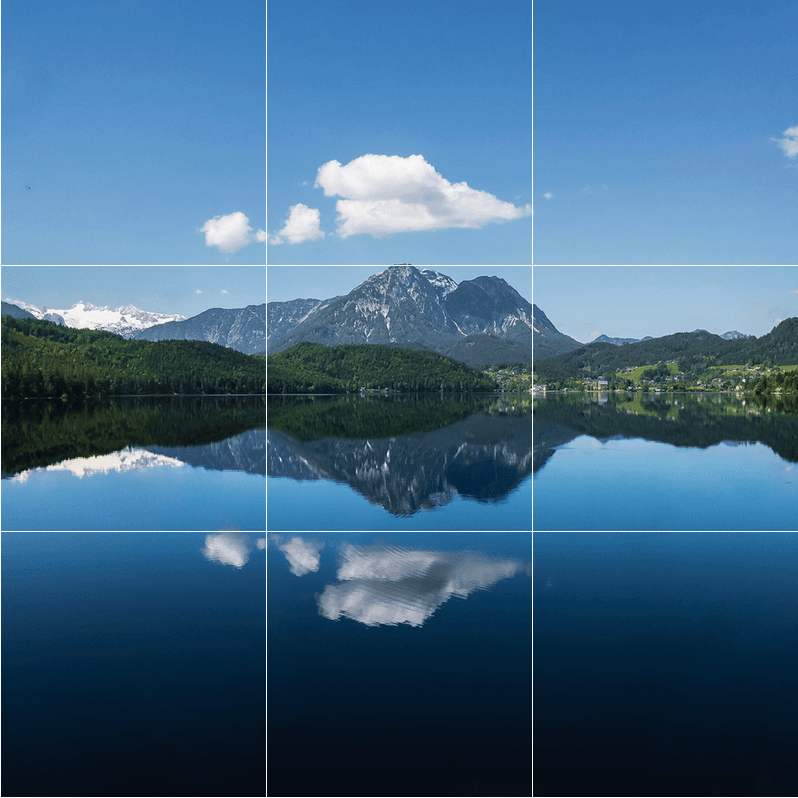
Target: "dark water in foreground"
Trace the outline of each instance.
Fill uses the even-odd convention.
[[[798,692],[795,679],[798,662],[798,533],[534,533],[534,794],[544,796],[795,796],[798,785]]]
[[[325,534],[311,536],[270,536],[268,552],[268,794],[278,796],[394,796],[531,795],[531,535],[479,533]]]
[[[2,529],[7,530],[264,530],[265,520],[265,480],[266,464],[265,397],[122,397],[73,407],[58,400],[3,402],[2,471]]]
[[[265,550],[256,546],[256,536],[182,533],[2,533],[2,796],[254,796],[265,795]]]
[[[611,395],[600,398],[577,395],[556,395],[534,401],[534,530],[777,530],[790,531],[798,528],[798,416],[777,402],[760,402],[727,394]]]

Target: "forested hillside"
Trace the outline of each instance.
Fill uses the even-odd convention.
[[[2,396],[6,398],[152,394],[157,393],[197,394],[236,393],[265,393],[264,360],[216,344],[194,341],[167,341],[153,342],[126,340],[112,333],[62,327],[51,322],[28,319],[15,319],[7,315],[2,317]]]
[[[329,347],[319,344],[301,343],[267,358],[268,390],[269,394],[296,393],[336,393],[355,392],[363,388],[370,390],[388,389],[401,392],[424,391],[491,391],[495,386],[491,378],[459,361],[427,351],[414,351],[386,345],[351,344]]]
[[[534,368],[541,382],[585,376],[593,378],[609,375],[626,368],[672,360],[677,361],[679,372],[696,375],[703,374],[709,366],[740,364],[754,364],[773,365],[798,364],[798,318],[794,317],[783,321],[771,332],[757,339],[753,338],[726,340],[707,332],[681,333],[622,346],[603,343],[595,343],[555,357],[535,361]]]

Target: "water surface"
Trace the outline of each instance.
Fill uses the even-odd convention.
[[[2,529],[7,530],[264,530],[265,521],[265,401],[263,397],[118,398],[75,406],[56,400],[3,402],[2,481]]]
[[[2,532],[2,794],[10,796],[252,796],[265,794],[265,539],[238,533],[72,533]]]
[[[421,533],[325,534],[268,536],[268,791],[270,795],[531,795],[531,534]]]
[[[534,401],[534,528],[538,530],[795,530],[798,513],[798,417],[777,404],[718,394],[606,395],[599,400],[581,395],[552,396]]]
[[[795,671],[798,654],[798,533],[537,533],[534,537],[534,795],[593,796],[782,796],[794,794],[798,778]]]

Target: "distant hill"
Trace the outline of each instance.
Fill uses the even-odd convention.
[[[629,338],[611,337],[602,334],[589,343],[608,343],[613,345],[620,346],[627,344],[635,343],[641,340],[651,340],[653,336],[647,336],[642,339]]]
[[[728,340],[705,331],[684,332],[618,347],[604,343],[592,343],[561,355],[535,362],[535,369],[541,380],[570,379],[581,376],[594,378],[614,373],[621,369],[676,360],[681,372],[703,365],[761,364],[767,362],[784,365],[798,363],[798,318],[794,317],[783,321],[769,333],[759,338],[747,337]]]
[[[37,317],[16,305],[2,301],[2,315],[9,315],[15,318],[23,319],[24,318],[28,318],[32,319]]]
[[[533,356],[535,362],[571,351],[584,345],[570,337],[559,332],[545,314],[537,305],[533,305]]]

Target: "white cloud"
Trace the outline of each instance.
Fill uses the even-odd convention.
[[[798,295],[798,288],[796,288],[790,290],[790,293]]]
[[[206,246],[217,246],[224,254],[231,254],[246,246],[254,241],[266,241],[266,233],[261,230],[254,232],[248,223],[249,219],[243,212],[238,211],[228,215],[218,216],[207,221],[199,231],[205,233]]]
[[[344,165],[335,159],[319,167],[315,186],[323,188],[326,196],[343,196],[336,204],[338,215],[338,234],[343,238],[357,234],[369,234],[375,237],[383,237],[397,233],[458,227],[479,228],[488,223],[519,218],[531,214],[531,206],[517,207],[486,192],[472,189],[464,182],[452,184],[441,175],[420,154],[407,157],[366,154]]]
[[[223,294],[227,294],[229,293],[226,289],[222,289],[221,293]]]
[[[202,294],[203,292],[202,290],[198,289],[197,289],[195,293],[198,294]]]
[[[248,535],[237,533],[223,533],[215,535],[207,535],[205,541],[205,547],[202,551],[203,555],[210,561],[222,564],[228,564],[240,569],[247,563],[252,546]]]
[[[782,133],[786,138],[778,139],[771,139],[778,143],[788,158],[792,158],[798,155],[798,126],[794,126],[789,128]]]
[[[320,230],[320,211],[300,203],[290,207],[288,218],[284,227],[274,236],[270,238],[270,244],[282,244],[286,238],[290,244],[295,244],[310,240],[317,240],[325,237],[325,233]]]
[[[497,582],[529,570],[520,560],[490,557],[476,552],[441,552],[404,549],[393,546],[356,546],[346,543],[341,548],[342,559],[337,576],[344,584],[328,585],[317,599],[320,614],[332,620],[344,616],[369,626],[405,624],[419,628],[444,603],[454,596],[465,599],[474,591],[487,589]]]
[[[548,192],[543,195],[546,199],[551,199],[553,196],[554,195],[550,192]]]
[[[270,538],[284,554],[289,564],[291,573],[297,576],[301,576],[319,570],[320,557],[319,553],[325,544],[296,537],[291,538],[287,543],[282,543],[279,536],[274,535]]]
[[[257,548],[261,550],[265,550],[266,548],[266,538],[260,538],[256,540],[256,544]]]

